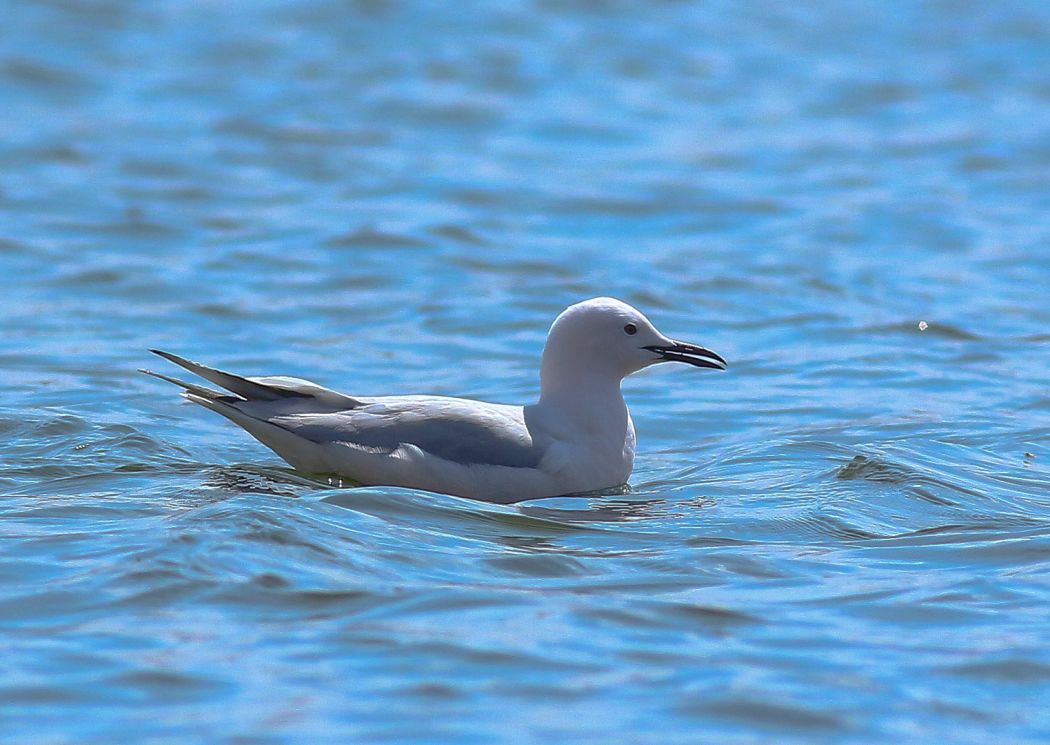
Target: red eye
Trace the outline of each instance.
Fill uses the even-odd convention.
[[[632,323],[629,323],[624,326],[625,333],[629,335],[633,335],[637,333],[637,329],[636,325]]]

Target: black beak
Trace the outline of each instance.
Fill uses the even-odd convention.
[[[711,350],[685,342],[675,341],[670,345],[654,345],[643,347],[661,356],[661,361],[669,361],[684,362],[695,366],[720,370],[727,370],[727,361]]]

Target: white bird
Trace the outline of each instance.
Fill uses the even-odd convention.
[[[640,311],[621,301],[601,296],[570,306],[557,317],[550,329],[542,356],[539,401],[523,407],[441,396],[352,397],[301,379],[285,377],[243,377],[201,365],[164,351],[151,351],[229,391],[231,395],[146,370],[140,371],[183,387],[183,396],[232,420],[298,470],[318,474],[338,474],[360,484],[401,486],[501,503],[607,489],[626,483],[633,469],[636,445],[635,428],[620,389],[622,378],[657,362],[676,361],[713,369],[726,370],[726,361],[709,349],[664,337]]]

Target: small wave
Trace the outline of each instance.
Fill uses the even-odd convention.
[[[429,246],[428,242],[404,233],[378,229],[374,227],[366,226],[330,238],[325,241],[326,246],[337,248],[383,248],[387,249],[406,248],[419,248]]]
[[[1037,684],[1050,683],[1050,665],[1033,660],[1019,657],[985,660],[959,665],[947,668],[945,672],[958,676],[1000,683]]]
[[[0,70],[0,75],[14,82],[46,90],[51,89],[55,92],[66,92],[85,86],[88,80],[76,72],[67,68],[41,62],[23,57],[11,57],[5,61]]]
[[[809,733],[846,732],[850,729],[848,721],[825,709],[820,710],[796,704],[739,695],[734,697],[682,702],[677,707],[682,714],[710,717],[745,723],[749,726],[776,732],[791,731]]]
[[[889,324],[865,326],[839,330],[841,333],[853,336],[862,335],[866,337],[903,334],[912,335],[924,335],[956,341],[981,341],[986,340],[985,336],[954,325],[939,321],[926,319],[915,320]]]
[[[454,241],[458,243],[477,246],[482,246],[489,245],[490,242],[473,230],[465,226],[450,224],[436,226],[430,229],[430,233],[440,238]]]

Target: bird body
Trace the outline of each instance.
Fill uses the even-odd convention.
[[[553,324],[543,353],[540,400],[528,406],[516,406],[441,396],[402,396],[362,397],[345,395],[302,379],[283,377],[243,377],[195,363],[168,352],[152,351],[230,392],[226,393],[144,370],[148,374],[183,387],[183,396],[232,420],[298,470],[319,474],[339,474],[361,484],[402,486],[497,502],[510,502],[603,489],[624,484],[633,470],[636,442],[634,425],[619,387],[622,377],[657,361],[676,360],[723,370],[726,362],[709,350],[664,338],[638,310],[612,298],[597,298],[568,307]]]

